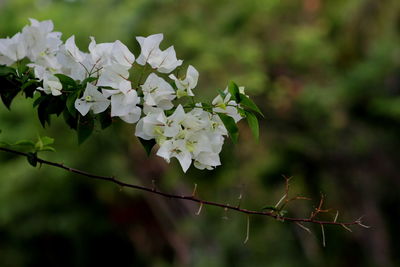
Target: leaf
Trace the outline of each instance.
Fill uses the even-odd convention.
[[[237,103],[239,103],[241,99],[240,96],[240,92],[238,86],[232,81],[230,81],[228,87],[228,91],[229,91],[231,95]]]
[[[13,100],[17,95],[20,91],[20,87],[18,83],[10,78],[4,76],[0,76],[0,96],[5,106],[9,109]]]
[[[99,114],[98,113],[98,118],[100,123],[101,129],[105,129],[109,127],[112,123],[112,121],[111,114],[107,111],[106,111]]]
[[[138,137],[138,138],[140,142],[144,148],[146,152],[147,156],[150,156],[152,149],[156,143],[155,139],[146,140]]]
[[[78,143],[81,144],[91,135],[94,129],[94,120],[90,113],[85,116],[80,116],[79,120],[78,121],[77,134],[78,132]]]
[[[41,141],[43,145],[43,146],[47,146],[53,144],[54,142],[54,138],[50,138],[50,137],[45,136],[43,137],[39,137],[39,138]]]
[[[25,147],[30,150],[34,150],[35,144],[35,143],[29,140],[22,140],[18,141],[11,146],[20,146]]]
[[[78,121],[78,117],[71,114],[70,113],[68,110],[69,109],[65,109],[63,113],[63,116],[65,121],[70,128],[75,130],[77,129]]]
[[[56,76],[59,80],[63,86],[63,89],[68,90],[69,88],[76,89],[78,88],[78,85],[75,80],[68,76],[63,74],[56,74],[53,76]]]
[[[238,128],[233,118],[223,113],[217,113],[220,118],[224,124],[233,142],[234,143],[236,144],[238,140],[238,137],[239,133]]]
[[[76,112],[75,106],[75,102],[79,95],[79,91],[75,91],[77,92],[70,93],[67,98],[66,102],[66,106],[68,110],[71,115],[76,116],[77,110]]]
[[[39,150],[42,152],[47,151],[52,152],[56,152],[56,151],[53,147],[49,146],[45,146],[41,149]]]
[[[41,83],[34,79],[30,79],[32,80],[29,80],[22,85],[21,88],[25,94],[25,97],[28,98],[28,97],[33,99],[34,93],[38,87],[41,87]]]
[[[263,113],[261,111],[258,107],[249,97],[245,95],[240,93],[240,105],[248,108],[249,109],[254,111],[258,113],[263,117],[264,117]]]
[[[38,166],[37,165],[37,153],[28,153],[27,155],[27,159],[30,165],[34,167]]]
[[[218,94],[223,98],[221,99],[225,99],[226,95],[226,93],[220,89],[217,89]]]
[[[16,71],[15,69],[4,65],[0,65],[0,76],[5,76],[12,75],[16,76]]]
[[[257,142],[259,141],[259,125],[257,117],[251,112],[246,111],[246,118],[249,126],[251,130],[253,135]]]
[[[82,81],[83,86],[84,85],[87,85],[85,84],[90,83],[97,80],[99,78],[95,77],[89,77],[85,79]]]
[[[272,206],[266,206],[261,209],[263,210],[267,210],[278,211],[278,209],[276,207]]]

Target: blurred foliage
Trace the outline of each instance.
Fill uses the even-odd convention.
[[[399,151],[400,111],[400,2],[396,0],[377,1],[371,0],[252,0],[246,1],[174,0],[2,0],[0,4],[0,37],[12,35],[28,22],[29,17],[52,20],[65,39],[74,33],[81,48],[87,46],[92,35],[100,42],[122,40],[138,55],[138,46],[133,37],[161,32],[165,34],[164,46],[175,45],[178,57],[195,66],[200,72],[198,92],[209,98],[225,87],[228,80],[234,80],[246,87],[266,116],[260,125],[260,144],[255,143],[248,128],[243,123],[238,145],[226,144],[222,157],[223,166],[211,172],[192,170],[184,176],[174,161],[170,167],[154,156],[147,159],[134,137],[132,127],[117,123],[105,131],[100,131],[84,145],[78,146],[74,134],[60,121],[43,131],[32,109],[32,103],[21,98],[12,105],[10,112],[0,105],[0,140],[10,142],[42,135],[55,137],[56,153],[47,157],[85,170],[122,177],[128,181],[150,185],[153,178],[158,187],[177,192],[190,192],[196,182],[200,197],[236,204],[239,194],[243,193],[242,206],[256,208],[275,204],[283,194],[284,182],[282,175],[293,176],[291,191],[312,197],[312,202],[290,204],[290,215],[307,217],[317,203],[321,191],[327,195],[326,207],[335,209],[324,218],[333,219],[336,209],[340,210],[339,220],[352,220],[364,214],[365,223],[373,226],[372,230],[356,229],[350,233],[341,228],[326,227],[327,248],[322,248],[319,227],[313,228],[314,235],[309,235],[297,226],[258,217],[250,217],[250,241],[244,246],[247,217],[213,208],[204,208],[200,216],[193,216],[198,207],[179,202],[121,189],[111,184],[87,180],[49,167],[34,169],[23,159],[0,153],[0,266],[7,266],[155,266],[400,266],[399,245],[395,238],[400,235],[397,225],[400,219],[398,200],[400,181],[397,168],[400,164]]]

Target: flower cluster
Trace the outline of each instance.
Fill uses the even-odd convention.
[[[171,158],[177,158],[185,173],[193,162],[195,167],[201,169],[212,169],[221,164],[219,156],[225,138],[228,134],[233,136],[238,121],[249,114],[244,107],[255,110],[253,104],[244,93],[244,88],[234,85],[222,92],[209,104],[194,102],[194,93],[199,77],[198,71],[191,65],[187,67],[185,75],[179,75],[178,67],[182,69],[183,60],[178,60],[173,45],[164,50],[160,50],[160,44],[163,39],[163,34],[157,34],[136,38],[142,50],[137,58],[123,43],[118,40],[112,43],[97,43],[92,36],[87,52],[81,51],[75,43],[75,37],[71,36],[64,43],[61,39],[61,33],[53,31],[53,24],[50,20],[40,22],[31,18],[31,24],[24,27],[22,31],[10,38],[0,39],[0,65],[12,66],[25,60],[29,61],[27,67],[33,70],[35,78],[41,83],[36,89],[42,95],[58,98],[66,97],[73,100],[73,106],[82,117],[108,112],[110,117],[118,117],[128,123],[136,123],[135,135],[144,141],[152,141],[158,145],[157,155],[169,162]],[[65,85],[60,78],[60,74],[68,77],[85,87],[65,91]],[[178,104],[174,103],[181,98],[186,98],[188,103],[180,99]]]

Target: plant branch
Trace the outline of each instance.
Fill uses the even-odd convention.
[[[262,211],[245,209],[238,206],[232,206],[228,204],[204,200],[197,197],[193,194],[189,195],[178,195],[165,192],[159,190],[154,187],[152,188],[134,184],[126,183],[111,176],[104,176],[91,173],[66,166],[62,163],[58,163],[42,159],[37,157],[37,163],[48,165],[58,168],[63,169],[69,172],[81,175],[89,178],[111,182],[120,186],[147,192],[168,198],[185,200],[199,203],[200,207],[198,213],[204,205],[222,208],[225,210],[233,210],[237,212],[249,215],[258,215],[271,217],[280,221],[285,221],[297,223],[309,223],[323,225],[335,225],[344,227],[348,229],[349,228],[346,226],[357,225],[365,228],[360,219],[349,222],[343,222],[318,220],[313,217],[309,218],[300,218],[280,216],[273,211]],[[21,156],[29,157],[29,153],[22,152],[4,147],[0,147],[0,151],[2,151]]]

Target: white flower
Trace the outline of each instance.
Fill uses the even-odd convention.
[[[155,109],[150,113],[149,113],[144,117],[139,120],[136,126],[135,133],[135,135],[143,139],[148,140],[160,138],[164,139],[163,136],[163,129],[166,121],[166,117],[162,109]]]
[[[54,27],[52,21],[50,20],[40,22],[34,19],[30,19],[31,25],[25,26],[22,31],[23,36],[28,49],[28,56],[31,61],[36,61],[37,59],[46,55],[54,55],[58,51],[59,47],[62,43],[61,39],[61,33],[57,32],[52,32]]]
[[[123,66],[118,64],[114,64],[106,66],[102,70],[100,76],[97,82],[97,86],[108,87],[109,87],[120,90],[122,92],[127,93],[131,88],[132,90],[131,83],[128,79],[129,77],[129,72],[126,67]]]
[[[201,170],[206,169],[211,170],[215,168],[217,166],[221,165],[220,158],[218,153],[205,152],[201,152],[194,160],[194,166],[199,169]]]
[[[148,59],[148,63],[155,69],[161,73],[168,73],[172,72],[175,68],[181,65],[182,65],[183,61],[176,58],[176,53],[173,46],[170,46],[170,47],[163,51],[159,51],[156,53],[152,53],[155,55]]]
[[[83,97],[75,101],[75,108],[84,116],[90,111],[88,110],[92,110],[94,114],[100,113],[106,110],[110,104],[110,102],[102,93],[97,90],[97,87],[89,83],[88,83],[84,93]]]
[[[239,114],[237,109],[238,105],[234,100],[229,100],[231,99],[231,95],[226,88],[224,92],[225,96],[223,99],[221,95],[219,95],[213,99],[212,103],[215,107],[214,106],[213,111],[219,113],[223,113],[231,117],[237,122],[241,120],[242,116]]]
[[[17,61],[23,59],[27,54],[27,49],[21,34],[17,32],[12,38],[0,39],[0,55],[2,56],[2,60],[0,60],[0,64],[11,65]]]
[[[53,96],[57,96],[61,95],[62,85],[58,78],[55,76],[48,73],[44,73],[43,82],[43,88],[39,87],[38,86],[37,90],[41,90],[45,92],[47,94],[52,94]]]
[[[186,143],[185,140],[180,139],[176,140],[172,139],[173,140],[168,140],[162,143],[162,144],[157,152],[157,155],[163,158],[168,162],[170,162],[170,159],[173,157],[177,158],[184,172],[186,172],[190,166],[192,161],[192,157],[191,154],[186,147]]]
[[[141,108],[136,105],[140,103],[140,99],[137,95],[137,92],[134,90],[129,90],[126,94],[118,90],[103,90],[103,93],[106,97],[111,96],[111,117],[118,116],[123,120],[128,123],[133,123],[137,122],[140,118],[141,112]]]
[[[161,42],[163,39],[163,34],[156,34],[145,37],[136,37],[136,38],[139,43],[141,47],[141,53],[139,57],[137,58],[136,62],[141,65],[145,65],[147,63],[148,59],[152,57],[153,53],[155,54],[159,52],[160,51],[159,46]]]
[[[91,42],[89,45],[89,49],[94,65],[95,63],[98,69],[105,65],[118,64],[130,69],[135,60],[134,56],[124,44],[118,40],[113,43],[104,43],[96,44],[95,38],[91,37]]]
[[[186,79],[179,79],[174,75],[172,74],[168,77],[175,81],[175,83],[178,89],[177,94],[178,98],[188,95],[190,96],[194,96],[194,94],[192,91],[196,86],[198,81],[199,75],[198,71],[191,65],[189,65],[185,78]]]
[[[173,107],[172,100],[176,98],[175,92],[171,85],[169,84],[163,79],[159,77],[155,74],[151,73],[148,77],[145,82],[142,86],[142,90],[144,95],[144,101],[146,105],[151,106],[156,106],[164,110],[168,110]]]
[[[75,36],[73,35],[66,41],[65,45],[65,49],[76,62],[82,62],[84,59],[84,55],[75,44]]]
[[[181,65],[183,61],[176,58],[176,53],[173,46],[171,46],[164,51],[160,50],[159,46],[163,38],[163,34],[156,34],[145,37],[138,37],[136,38],[139,43],[141,47],[141,54],[137,60],[137,64],[144,65],[148,62],[151,66],[151,67],[162,73],[169,73],[173,71],[177,67]]]

